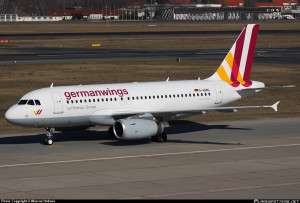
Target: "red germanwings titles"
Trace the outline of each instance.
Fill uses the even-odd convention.
[[[121,97],[128,94],[128,93],[127,89],[119,89],[115,90],[115,89],[110,90],[108,87],[107,90],[103,90],[87,91],[80,91],[68,92],[64,92],[64,94],[67,100],[71,100],[72,98],[81,97],[88,97],[101,96],[118,95]]]

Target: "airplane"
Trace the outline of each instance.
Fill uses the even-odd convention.
[[[65,128],[88,127],[98,125],[110,126],[108,131],[109,135],[113,136],[121,140],[130,140],[151,138],[155,142],[163,142],[167,141],[167,135],[164,131],[164,127],[163,123],[175,119],[183,118],[199,114],[204,114],[209,111],[232,112],[244,109],[273,108],[276,112],[279,101],[271,105],[228,107],[224,106],[235,101],[245,98],[264,89],[272,88],[291,87],[293,86],[280,86],[266,87],[263,82],[255,81],[250,80],[251,71],[259,27],[259,24],[248,24],[244,28],[231,48],[216,72],[210,77],[205,79],[173,81],[169,81],[169,77],[166,81],[105,84],[79,85],[73,86],[52,86],[32,91],[26,94],[15,104],[8,109],[5,114],[5,119],[9,122],[15,125],[30,127],[45,128],[47,131],[45,142],[46,145],[53,145],[53,131]]]

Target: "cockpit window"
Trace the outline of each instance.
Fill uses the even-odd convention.
[[[37,106],[41,105],[40,101],[38,100],[20,100],[18,103],[18,105],[27,105],[25,104],[30,105],[39,105]]]
[[[35,100],[35,104],[37,105],[41,105],[40,101],[39,100]]]
[[[35,105],[33,100],[29,100],[27,103],[27,105]]]
[[[20,100],[18,104],[19,105],[26,105],[26,104],[28,100]]]

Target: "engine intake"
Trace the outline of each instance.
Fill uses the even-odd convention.
[[[114,135],[119,139],[123,140],[127,140],[142,139],[157,135],[162,134],[164,129],[162,123],[151,120],[139,119],[120,119],[114,123],[113,128]]]

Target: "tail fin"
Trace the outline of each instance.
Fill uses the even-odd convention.
[[[250,81],[250,77],[253,60],[256,42],[259,28],[259,24],[247,24],[243,30],[230,50],[215,74],[211,76],[208,80],[222,80],[226,82],[235,88],[241,84],[246,87],[252,86],[252,82]]]

